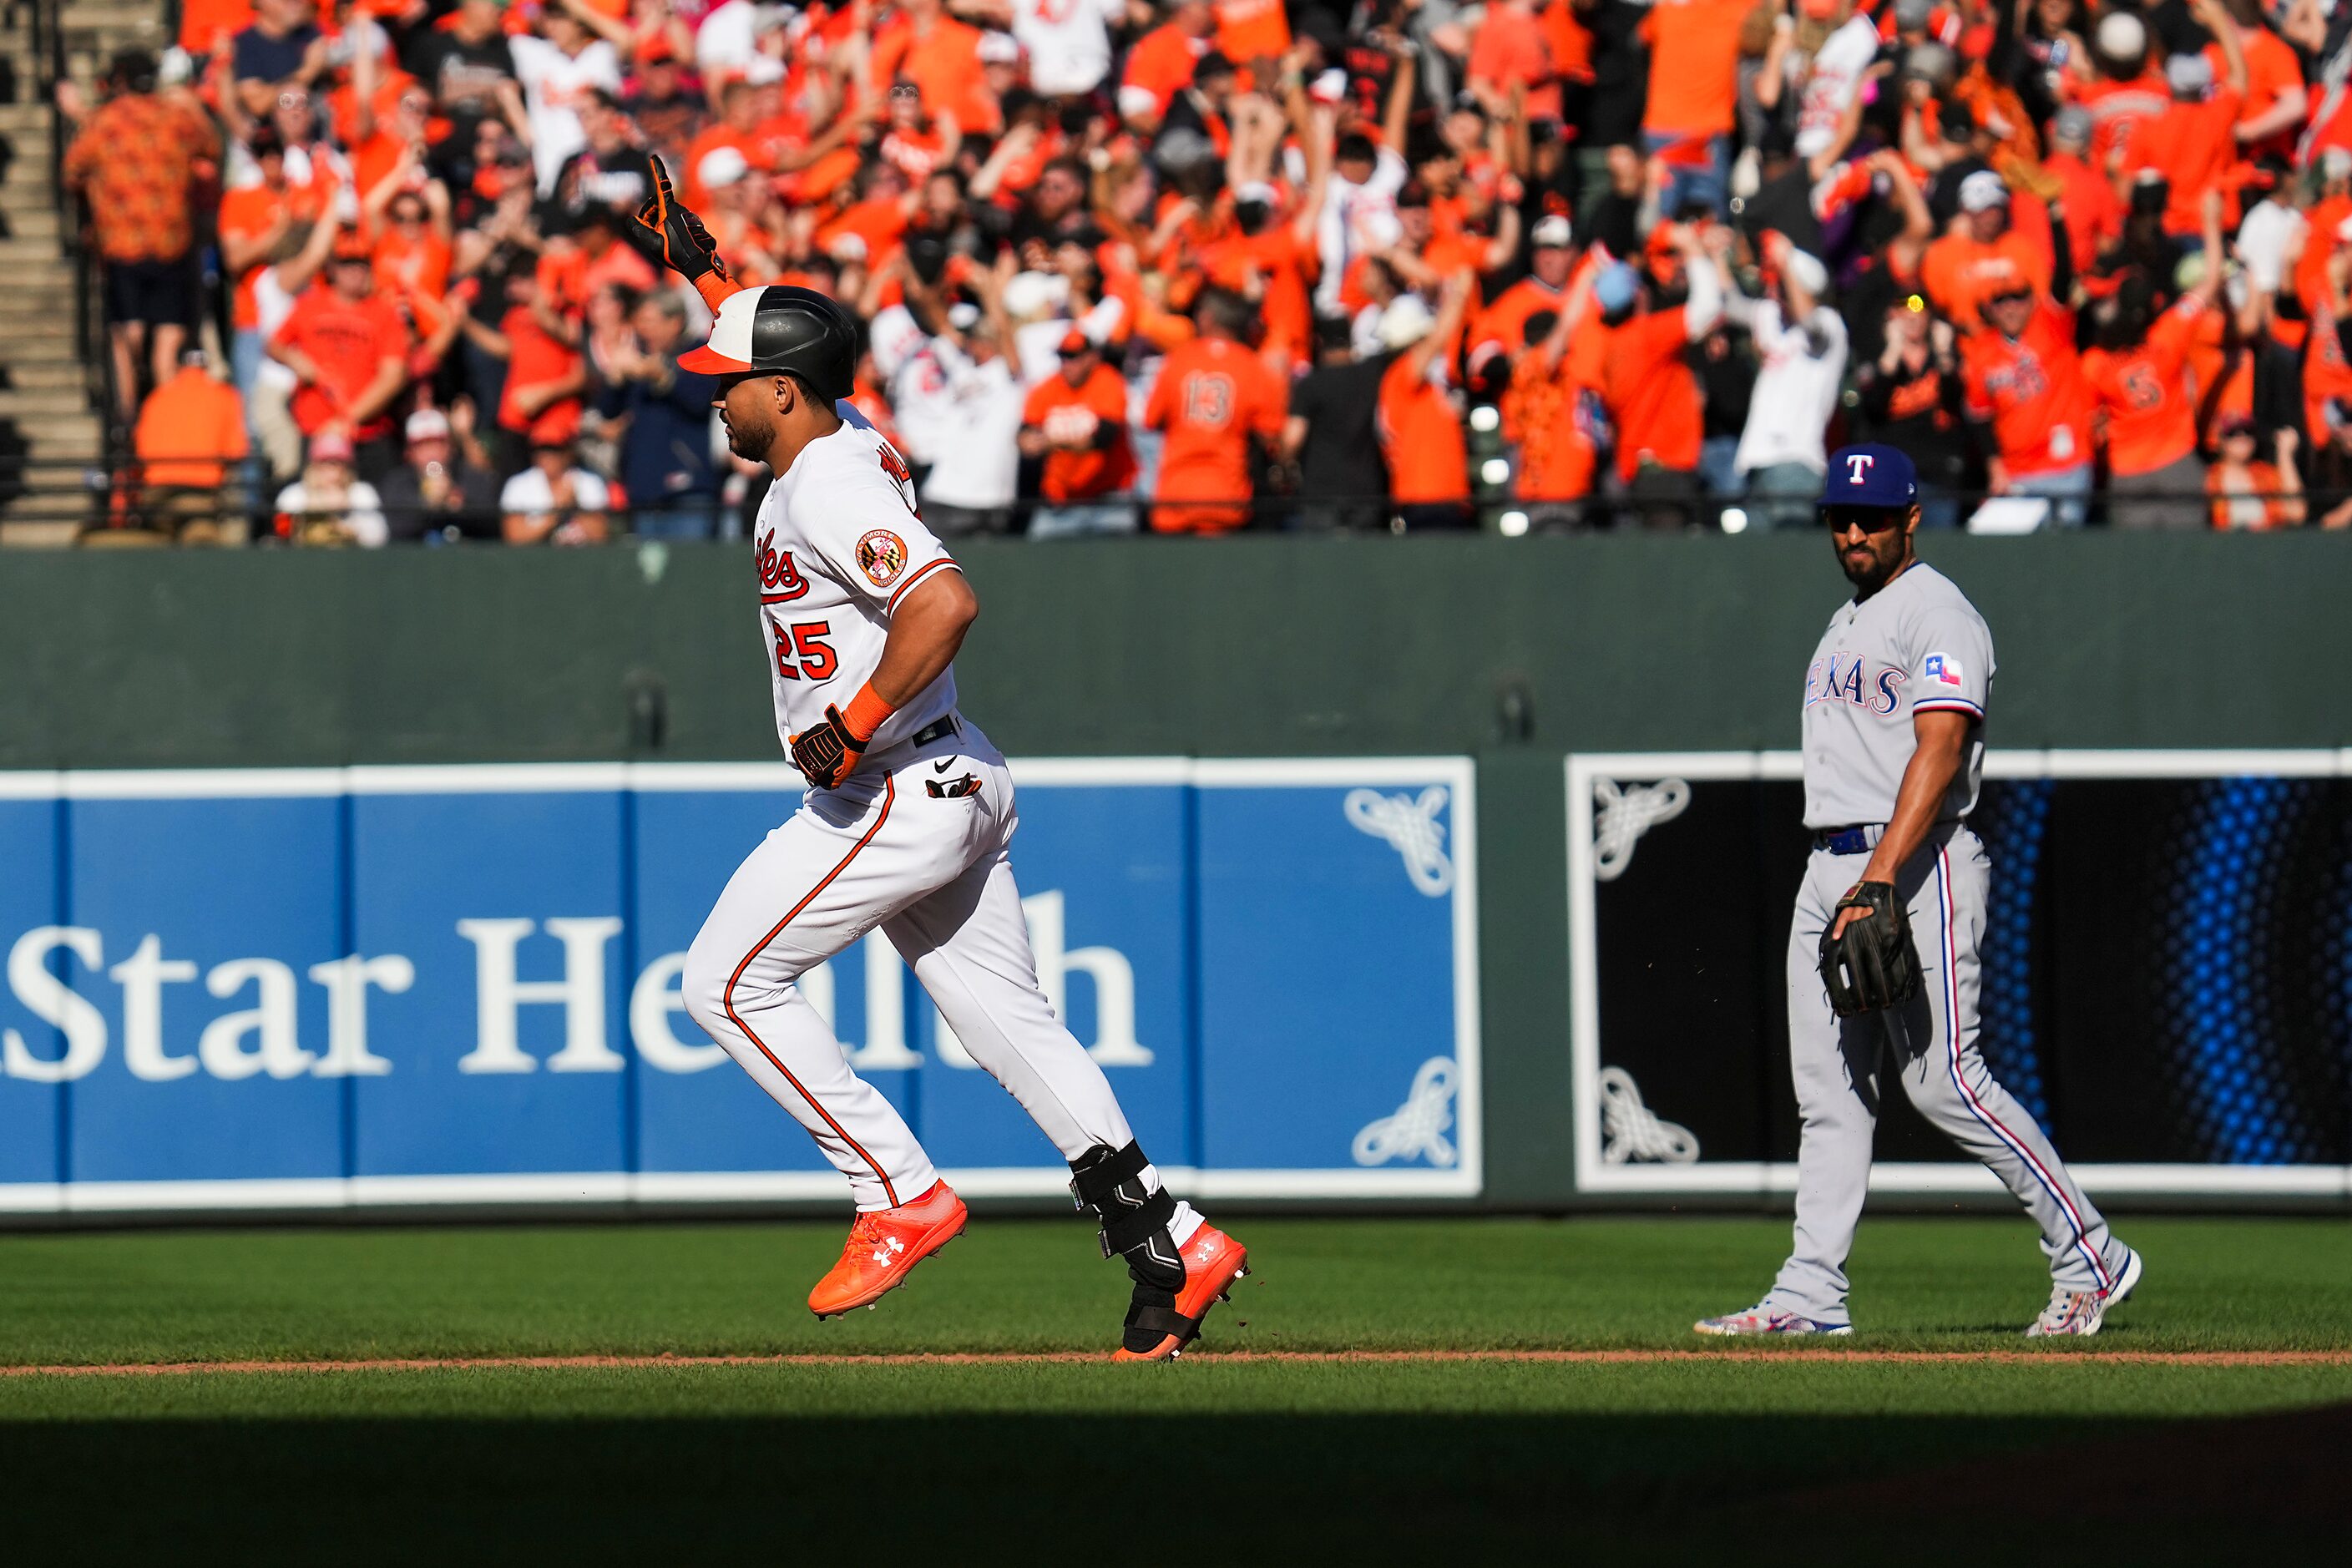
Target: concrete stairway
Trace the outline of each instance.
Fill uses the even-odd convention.
[[[105,429],[89,395],[96,382],[81,356],[77,330],[74,273],[62,247],[64,217],[51,181],[54,121],[42,85],[47,71],[35,51],[33,5],[56,0],[21,0],[0,10],[0,143],[5,143],[5,177],[0,177],[0,468],[19,453],[36,464],[21,485],[40,494],[26,496],[0,475],[0,493],[15,497],[0,511],[0,545],[69,543],[77,522],[89,509],[84,472],[103,465]],[[93,5],[65,5],[64,30],[69,76],[93,85],[113,50],[132,44],[159,48],[164,42],[158,5],[135,6],[112,0]]]

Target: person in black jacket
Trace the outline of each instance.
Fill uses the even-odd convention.
[[[678,369],[676,362],[685,331],[686,307],[675,291],[656,289],[640,300],[631,319],[637,352],[616,356],[596,395],[597,408],[609,419],[625,416],[628,421],[619,445],[619,476],[633,515],[633,531],[641,537],[710,539],[720,534],[719,475],[713,463],[710,427],[716,378]]]
[[[1373,529],[1384,522],[1390,475],[1373,424],[1382,376],[1395,355],[1384,351],[1359,359],[1352,352],[1348,321],[1327,318],[1317,321],[1318,363],[1293,389],[1282,438],[1284,459],[1297,464],[1298,526],[1308,529]]]
[[[1860,403],[1858,437],[1899,447],[1912,458],[1917,469],[1922,527],[1954,528],[1959,521],[1959,492],[1969,488],[1972,446],[1962,405],[1963,384],[1955,335],[1949,323],[1934,315],[1919,294],[1911,294],[1885,306],[1884,344],[1875,359],[1859,364],[1853,374]]]

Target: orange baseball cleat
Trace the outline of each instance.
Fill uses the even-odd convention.
[[[839,1261],[812,1289],[808,1305],[819,1320],[869,1305],[904,1282],[915,1266],[962,1233],[969,1215],[965,1205],[942,1180],[914,1202],[890,1209],[861,1212],[856,1218]]]
[[[1186,1280],[1171,1310],[1139,1306],[1130,1313],[1130,1323],[1164,1330],[1160,1342],[1147,1351],[1120,1348],[1112,1358],[1115,1362],[1174,1360],[1199,1333],[1202,1319],[1216,1302],[1229,1300],[1229,1289],[1235,1279],[1248,1274],[1246,1248],[1203,1221],[1181,1252]]]

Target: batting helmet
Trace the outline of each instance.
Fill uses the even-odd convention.
[[[712,374],[773,373],[793,374],[828,403],[848,396],[853,389],[858,349],[856,322],[839,303],[814,290],[788,284],[743,289],[723,300],[707,345],[679,356],[681,369]]]

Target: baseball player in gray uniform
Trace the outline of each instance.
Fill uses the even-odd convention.
[[[1892,447],[1863,444],[1833,455],[1820,507],[1855,596],[1833,614],[1806,674],[1802,716],[1803,779],[1812,851],[1795,906],[1787,959],[1791,1067],[1802,1119],[1793,1251],[1758,1306],[1695,1324],[1700,1334],[1850,1334],[1846,1261],[1865,1194],[1880,1093],[1892,1079],[1924,1117],[1998,1174],[2038,1224],[2054,1282],[2050,1300],[2027,1335],[2092,1335],[2142,1278],[2142,1258],[2115,1237],[2037,1125],[1992,1077],[1978,1050],[1980,954],[1990,866],[1983,846],[1964,823],[1977,799],[1995,656],[1987,623],[1951,581],[1914,556],[1920,511],[1914,463]]]

